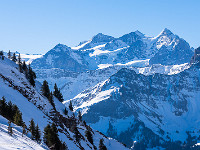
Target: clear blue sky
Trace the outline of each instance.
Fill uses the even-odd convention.
[[[60,43],[70,46],[75,46],[81,41],[88,40],[94,35],[101,32],[102,33],[118,37],[133,31],[138,30],[150,36],[154,36],[160,33],[164,28],[168,28],[173,32],[186,40],[195,48],[200,46],[200,13],[199,9],[200,5],[200,0],[0,0],[0,49],[5,51],[9,50],[14,51],[18,51],[22,53],[45,53],[57,44]]]

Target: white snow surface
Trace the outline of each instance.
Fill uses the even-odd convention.
[[[26,62],[26,64],[31,64],[34,59],[40,58],[44,55],[40,54],[20,54],[20,55],[23,61],[24,59]]]
[[[17,126],[13,124],[11,124],[13,132],[12,136],[8,134],[8,120],[0,116],[0,149],[3,150],[13,150],[17,149],[20,150],[47,150],[48,148],[43,144],[39,144],[32,140],[28,136],[24,135],[22,137],[22,128]]]

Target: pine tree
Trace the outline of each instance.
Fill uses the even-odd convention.
[[[66,108],[64,110],[64,114],[67,115],[68,115],[68,112]]]
[[[15,53],[13,53],[12,60],[14,62],[18,61],[17,60]]]
[[[49,98],[50,94],[49,85],[48,87],[48,83],[45,79],[43,82],[42,89],[41,88],[42,93],[45,97]]]
[[[51,146],[53,144],[49,142],[51,142],[51,126],[48,124],[44,129],[44,135],[43,139],[44,143],[48,146]]]
[[[68,150],[68,148],[65,142],[63,142],[61,146],[61,150]]]
[[[36,130],[35,124],[33,119],[31,119],[29,127],[29,131],[31,132],[31,139],[34,140],[35,140],[35,136]]]
[[[20,54],[18,56],[17,62],[19,67],[19,71],[22,72],[23,72],[22,68],[22,64]]]
[[[93,145],[93,137],[91,132],[88,128],[85,132],[85,135],[90,143]]]
[[[22,114],[18,111],[20,110],[17,110],[14,117],[14,123],[19,126],[22,126],[23,125]]]
[[[74,137],[76,141],[76,142],[80,142],[80,137],[81,139],[80,134],[76,126],[74,128]]]
[[[23,71],[27,71],[27,69],[28,69],[26,64],[25,61],[23,61],[22,66]]]
[[[62,93],[60,92],[60,88],[59,90],[56,83],[55,82],[54,88],[54,92],[53,93],[56,98],[58,98],[59,101],[62,102],[64,101]]]
[[[99,146],[99,150],[107,150],[106,146],[104,144],[104,140],[102,139],[100,139]]]
[[[4,96],[3,96],[1,101],[0,99],[0,114],[5,117],[7,113],[6,109],[7,111],[7,106],[6,101]]]
[[[8,135],[9,133],[12,137],[13,132],[11,124],[11,121],[8,121]]]
[[[35,86],[35,82],[36,76],[35,72],[33,71],[29,63],[28,70],[28,79],[29,81],[32,86]]]
[[[22,128],[23,126],[22,134],[22,138],[24,134],[25,136],[27,132],[26,129],[27,128],[25,124],[23,124]]]
[[[53,99],[53,95],[52,92],[51,92],[48,99],[50,103],[53,107],[55,110],[55,104]]]
[[[7,114],[6,112],[7,116],[7,119],[13,122],[15,113],[14,111],[16,110],[13,110],[13,105],[11,101],[9,101],[7,105],[7,111],[6,109]]]
[[[11,103],[12,107],[11,116],[12,120],[11,118],[12,122],[14,122],[14,117],[17,111],[20,112],[18,107],[17,106],[17,105]]]
[[[79,121],[82,121],[82,115],[79,109],[78,113],[78,117]]]
[[[72,102],[70,100],[69,108],[72,112],[73,110]]]
[[[35,139],[39,144],[41,141],[41,135],[40,130],[38,124],[37,125],[35,131]]]
[[[18,56],[17,63],[20,64],[21,64],[21,58],[20,53]]]
[[[7,52],[8,58],[9,59],[11,59],[11,54],[10,49],[8,53]]]

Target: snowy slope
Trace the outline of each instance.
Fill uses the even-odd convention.
[[[23,61],[24,60],[25,60],[27,64],[31,64],[33,60],[40,58],[44,55],[41,54],[20,54],[20,55]]]
[[[45,97],[41,95],[40,90],[40,85],[38,82],[36,88],[32,87],[27,80],[23,73],[18,72],[18,66],[13,62],[5,58],[5,60],[0,60],[0,98],[4,96],[7,102],[10,101],[18,106],[20,111],[22,112],[22,116],[23,120],[28,127],[29,125],[29,121],[33,118],[35,123],[39,125],[40,130],[43,131],[45,126],[49,123],[51,123],[57,118],[60,125],[58,127],[59,131],[59,137],[62,141],[66,143],[69,149],[70,150],[77,150],[82,148],[87,149],[93,149],[93,146],[89,143],[85,137],[85,133],[86,127],[80,123],[76,118],[75,121],[78,126],[78,131],[82,134],[84,138],[80,140],[80,144],[76,143],[73,135],[75,134],[70,131],[70,125],[66,124],[66,120],[69,121],[72,119],[72,112],[69,110],[68,116],[65,116],[63,113],[65,106],[54,97],[54,102],[56,106],[56,112],[54,111],[52,106],[49,102]],[[15,147],[11,147],[12,149],[23,148],[28,149],[32,147],[32,149],[43,149],[39,145],[32,141],[31,141],[26,137],[20,139],[21,133],[21,129],[15,125],[13,125],[14,129],[14,134],[13,138],[8,136],[5,132],[5,128],[7,127],[7,121],[4,119],[0,119],[0,135],[6,138],[2,139],[0,137],[0,141],[5,142],[5,139],[8,139],[8,144],[12,143],[10,142],[16,143]],[[92,129],[95,144],[98,148],[99,140],[103,138],[108,149],[111,149],[116,146],[120,149],[127,149],[120,143],[119,143],[113,139],[110,139],[100,134],[96,131]],[[2,149],[6,146],[0,145],[0,149]],[[24,141],[26,138],[27,142]]]
[[[42,150],[49,149],[44,145],[40,145],[34,141],[29,138],[31,137],[28,137],[25,135],[22,136],[22,128],[15,126],[17,125],[12,124],[13,130],[13,135],[11,136],[9,135],[7,129],[8,131],[8,120],[0,116],[0,149],[3,150],[11,150],[18,149],[22,150],[26,149],[33,150]]]

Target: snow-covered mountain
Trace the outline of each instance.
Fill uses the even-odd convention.
[[[134,141],[137,141],[140,146],[150,147],[158,146],[171,141],[176,141],[187,142],[193,138],[193,141],[197,142],[200,136],[199,129],[200,123],[199,118],[200,110],[199,112],[200,102],[200,71],[199,64],[194,64],[190,67],[186,67],[184,71],[171,75],[153,73],[149,75],[138,74],[132,69],[123,68],[106,80],[89,89],[86,90],[75,97],[72,101],[75,107],[75,110],[80,110],[84,113],[83,118],[94,128],[99,130],[103,133],[117,139],[122,142],[131,147]]]
[[[4,60],[0,59],[0,99],[5,98],[6,102],[11,101],[11,103],[17,106],[22,114],[22,118],[27,128],[30,124],[30,120],[33,119],[36,124],[38,124],[40,130],[42,135],[42,140],[44,135],[43,132],[45,127],[50,123],[55,123],[58,129],[58,133],[59,139],[63,142],[65,142],[69,150],[88,149],[94,149],[98,147],[100,139],[103,139],[106,146],[109,150],[116,149],[127,149],[120,143],[113,139],[108,138],[97,131],[90,128],[82,122],[75,117],[71,111],[67,107],[68,114],[64,114],[65,107],[57,98],[53,97],[53,100],[55,104],[55,108],[46,97],[41,94],[41,84],[38,82],[36,82],[36,87],[33,87],[29,82],[23,73],[20,72],[18,66],[13,62],[4,57]],[[43,141],[39,144],[31,139],[30,132],[22,137],[22,127],[16,125],[12,123],[13,130],[12,136],[8,134],[8,120],[0,115],[0,143],[0,149],[49,149]],[[93,145],[89,142],[85,135],[86,130],[90,129],[93,139]],[[79,143],[75,138],[75,134],[72,128],[77,125],[77,132],[81,138]]]
[[[36,73],[39,81],[47,80],[52,90],[55,82],[61,90],[66,101],[64,102],[68,107],[69,99],[73,101],[75,111],[81,110],[85,113],[84,118],[92,127],[101,131],[105,134],[117,139],[131,147],[134,141],[138,141],[140,146],[143,144],[148,147],[153,147],[173,140],[178,140],[182,141],[186,140],[188,135],[185,131],[193,131],[193,127],[197,127],[199,125],[198,121],[191,120],[192,124],[179,128],[184,122],[185,117],[190,121],[190,117],[193,117],[189,110],[194,109],[188,105],[191,99],[194,100],[191,95],[193,94],[197,96],[198,90],[190,91],[192,87],[196,87],[195,82],[190,82],[199,77],[193,76],[198,69],[194,70],[195,67],[191,67],[189,63],[191,58],[194,54],[193,50],[186,41],[174,34],[169,29],[164,29],[157,37],[150,37],[138,31],[129,33],[117,38],[99,33],[87,41],[82,42],[76,47],[71,48],[60,43],[40,58],[33,61],[31,65]],[[176,120],[178,122],[175,126],[170,119]],[[194,130],[194,135],[198,135],[197,130]],[[192,84],[189,89],[184,86]],[[180,88],[175,87],[180,84]],[[166,129],[169,124],[170,128]]]
[[[88,88],[94,86],[108,78],[115,73],[120,69],[126,67],[146,67],[153,64],[172,65],[188,63],[193,54],[193,50],[187,42],[175,35],[168,29],[164,29],[158,36],[154,37],[149,37],[138,31],[133,32],[129,33],[117,38],[100,33],[96,35],[90,40],[82,42],[76,47],[71,48],[65,45],[59,44],[40,58],[34,60],[31,65],[35,71],[37,75],[39,81],[47,80],[49,83],[51,88],[53,88],[54,83],[57,83],[61,90],[64,94],[64,99],[71,99],[79,93]],[[163,68],[163,73],[165,72]]]
[[[69,47],[66,46],[61,44],[57,44],[53,49],[49,51],[42,57],[38,59],[36,59],[32,62],[32,66],[34,66],[34,69],[47,69],[58,68],[63,69],[67,71],[71,71],[78,72],[83,71],[87,69],[87,67],[82,57],[79,55]]]
[[[138,31],[127,34],[122,36],[123,37],[116,38],[100,33],[95,36],[89,41],[82,42],[79,46],[71,48],[61,44],[59,44],[47,53],[41,58],[34,60],[32,64],[33,68],[37,69],[58,68],[78,72],[87,70],[93,70],[98,69],[98,65],[107,64],[127,63],[134,60],[139,60],[150,59],[150,64],[155,64],[170,65],[188,63],[193,55],[193,50],[186,41],[173,34],[170,30],[164,29],[158,36],[154,37],[149,37],[145,35]]]

